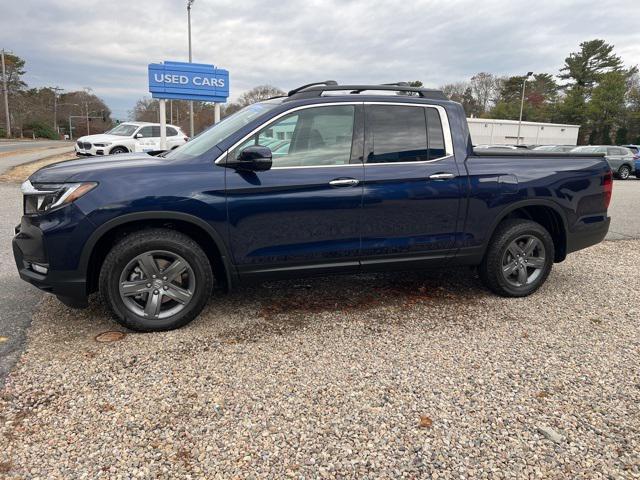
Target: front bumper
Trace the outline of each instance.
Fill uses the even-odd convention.
[[[86,274],[78,270],[68,270],[53,268],[49,259],[47,249],[46,235],[38,224],[32,222],[27,216],[22,218],[21,224],[15,227],[15,235],[12,241],[13,254],[20,277],[43,291],[56,295],[63,303],[75,307],[81,307],[86,306],[87,290]]]
[[[89,148],[85,148],[86,144],[82,147],[80,147],[77,142],[74,147],[77,156],[95,156],[108,155],[108,149],[111,147],[97,147],[91,143]]]

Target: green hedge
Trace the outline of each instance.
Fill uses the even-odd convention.
[[[35,137],[39,138],[58,139],[59,137],[53,128],[49,125],[42,122],[32,122],[24,126],[24,130],[31,130],[35,136]]]

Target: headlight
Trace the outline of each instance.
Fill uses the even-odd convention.
[[[111,142],[102,142],[100,143],[94,143],[93,145],[96,147],[106,147],[111,145]]]
[[[22,184],[21,189],[24,196],[24,214],[26,215],[47,212],[71,203],[90,191],[97,186],[97,182],[69,183],[60,183],[56,184],[44,183],[34,185],[28,180]]]

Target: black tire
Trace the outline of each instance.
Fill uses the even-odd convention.
[[[622,180],[626,180],[630,177],[631,171],[630,167],[626,165],[622,165],[619,169],[617,173],[618,178]]]
[[[117,146],[115,147],[114,147],[110,150],[109,154],[118,154],[127,153],[129,152],[127,148],[121,146]]]
[[[212,292],[214,278],[208,257],[198,244],[191,238],[179,232],[168,229],[150,229],[133,233],[125,237],[114,246],[108,254],[101,268],[99,279],[100,294],[113,313],[117,322],[132,330],[144,332],[172,330],[184,326],[195,318],[205,306]],[[194,286],[190,294],[190,298],[178,313],[163,318],[151,318],[135,313],[120,295],[120,285],[121,277],[137,256],[156,251],[168,252],[185,261],[189,269],[187,277],[193,276]],[[160,290],[161,308],[165,301],[171,304],[171,299],[162,296],[161,287],[152,286]],[[146,298],[153,293],[148,291]],[[153,263],[158,267],[157,261]]]
[[[494,233],[479,269],[480,277],[484,284],[493,292],[501,296],[510,297],[523,297],[531,294],[537,290],[546,280],[551,271],[554,258],[554,245],[552,237],[543,226],[533,221],[522,219],[509,219],[504,221],[499,225]],[[533,281],[521,286],[515,286],[508,281],[503,274],[503,264],[507,251],[514,241],[523,237],[532,237],[541,242],[544,248],[544,261]]]

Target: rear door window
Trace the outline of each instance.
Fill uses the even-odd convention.
[[[177,130],[175,128],[171,127],[167,127],[167,136],[177,136],[178,134]]]
[[[428,160],[428,150],[426,117],[423,107],[418,107],[391,105],[367,105],[366,110],[366,121],[369,137],[370,152],[367,159],[367,163],[389,163],[423,161]]]
[[[410,162],[432,160],[446,156],[446,150],[443,130],[440,115],[437,109],[428,107],[389,105],[370,105],[366,106],[367,116],[366,124],[368,131],[370,152],[366,163],[381,163]]]
[[[433,108],[426,108],[428,139],[428,155],[430,160],[444,157],[446,153],[443,130],[440,115],[437,109]]]

